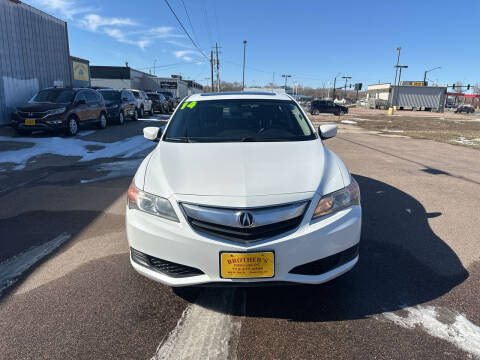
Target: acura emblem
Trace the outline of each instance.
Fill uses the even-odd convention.
[[[254,224],[254,219],[253,215],[249,212],[241,212],[238,216],[238,223],[243,227],[252,227]]]

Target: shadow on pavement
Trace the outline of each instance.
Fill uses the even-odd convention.
[[[464,281],[469,276],[459,259],[449,246],[433,232],[428,223],[429,218],[441,216],[441,213],[427,213],[421,203],[406,193],[385,183],[366,177],[355,175],[362,191],[363,220],[360,253],[360,260],[356,267],[348,273],[330,282],[320,285],[299,285],[279,287],[258,287],[242,289],[247,292],[247,303],[246,314],[241,313],[240,309],[234,311],[235,315],[286,319],[307,322],[358,319],[387,311],[392,311],[433,300],[443,295]],[[180,297],[192,302],[194,289],[174,290]]]

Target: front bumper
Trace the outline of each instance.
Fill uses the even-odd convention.
[[[35,119],[35,125],[27,125],[25,120],[28,120],[17,115],[12,115],[11,120],[11,126],[17,129],[22,130],[39,130],[52,131],[66,128],[66,121],[64,115],[49,116],[45,118]]]
[[[131,264],[137,272],[153,280],[172,286],[181,286],[211,283],[236,284],[271,282],[287,282],[317,284],[328,281],[346,272],[355,266],[358,260],[358,252],[352,253],[360,241],[361,223],[361,207],[356,205],[316,221],[310,222],[312,210],[307,211],[301,224],[296,230],[270,239],[248,244],[237,243],[198,233],[193,230],[183,216],[179,215],[180,223],[170,221],[136,210],[126,209],[126,223],[127,237],[131,250]],[[257,252],[260,251],[273,251],[275,255],[275,273],[273,278],[263,279],[226,279],[221,277],[219,259],[221,252]],[[200,270],[199,275],[175,277],[132,259],[132,254],[136,251],[168,263],[179,264]],[[350,251],[350,257],[333,268],[327,267],[324,273],[308,274],[308,267],[303,267],[304,271],[291,271],[303,265],[314,262],[346,251]],[[178,207],[174,206],[180,215]]]

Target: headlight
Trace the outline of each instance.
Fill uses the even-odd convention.
[[[107,106],[109,107],[107,108],[114,109],[115,109],[119,107],[119,104],[112,104]]]
[[[351,178],[351,184],[348,186],[340,190],[324,196],[320,199],[314,212],[312,219],[314,219],[331,214],[332,213],[353,205],[360,205],[360,190],[358,184],[352,176]]]
[[[66,110],[66,108],[64,107],[62,108],[55,109],[49,110],[48,110],[47,114],[50,115],[56,115],[64,113]]]
[[[134,182],[132,182],[128,190],[127,198],[128,204],[129,209],[137,209],[153,215],[155,215],[172,221],[179,222],[179,220],[169,200],[164,198],[160,197],[144,192],[140,190],[135,187]]]

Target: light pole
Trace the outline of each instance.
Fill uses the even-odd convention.
[[[285,83],[284,88],[286,93],[287,80],[289,77],[293,77],[291,75],[283,74],[282,73],[282,77],[286,78],[285,79]]]
[[[346,98],[346,92],[348,78],[349,79],[353,78],[350,76],[342,76],[343,79],[345,79],[344,97],[345,100]]]
[[[396,65],[397,70],[400,69],[399,71],[398,82],[398,86],[395,87],[395,106],[398,107],[398,89],[401,79],[402,68],[403,69],[409,68],[407,67],[409,66],[401,65]]]
[[[394,85],[396,85],[397,81],[397,77],[399,61],[401,48],[400,46],[394,49],[397,51],[398,51],[397,57],[397,61],[395,66],[396,70],[395,75],[395,80]]]
[[[244,90],[245,86],[245,67],[246,51],[246,47],[247,41],[245,40],[243,40],[244,47],[243,62],[243,69],[242,86],[242,91]]]
[[[337,76],[338,78],[341,74],[342,73],[338,73],[334,78],[333,93],[333,100],[337,99],[336,98],[336,82]]]
[[[426,86],[426,77],[427,73],[437,69],[441,69],[441,67],[436,67],[429,70],[426,70],[424,73],[424,86]]]
[[[154,63],[153,72],[154,70],[154,76],[156,76],[156,64],[157,60],[155,58]]]

